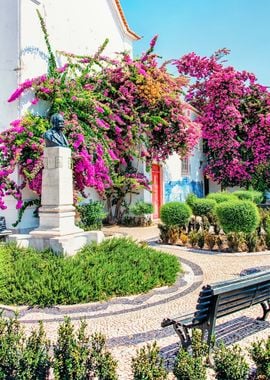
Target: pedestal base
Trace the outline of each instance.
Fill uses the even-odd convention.
[[[8,237],[8,241],[16,243],[18,247],[26,248],[30,247],[34,248],[38,250],[50,249],[56,253],[62,253],[67,256],[71,256],[76,254],[83,246],[92,242],[99,243],[103,241],[104,237],[103,232],[99,231],[82,231],[84,232],[75,233],[63,236],[59,236],[53,237],[39,234],[39,236],[32,234],[13,234]]]

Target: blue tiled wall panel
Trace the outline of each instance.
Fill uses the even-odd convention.
[[[192,180],[188,177],[183,177],[182,180],[172,181],[165,182],[165,203],[173,201],[179,201],[183,202],[187,199],[186,198],[189,193],[193,193],[199,197],[201,197],[200,198],[204,196],[203,191],[203,183],[201,182],[197,182]]]

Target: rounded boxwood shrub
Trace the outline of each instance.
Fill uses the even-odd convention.
[[[206,199],[211,199],[215,201],[217,202],[215,203],[220,203],[231,200],[235,199],[235,196],[233,194],[224,192],[215,192],[217,193],[212,193],[207,195]]]
[[[260,220],[259,212],[257,206],[253,202],[247,201],[235,200],[219,203],[216,208],[216,213],[218,217],[220,223],[225,233],[234,232],[238,232],[251,233],[256,229],[259,224]]]
[[[165,225],[170,226],[185,226],[188,222],[192,214],[192,212],[190,208],[187,204],[175,201],[176,202],[170,202],[163,205],[160,210],[160,216],[161,220]]]
[[[186,198],[186,202],[185,200],[186,204],[188,204],[192,209],[192,207],[194,203],[198,198],[197,197],[194,193],[189,193]]]
[[[192,210],[195,216],[206,216],[214,212],[217,204],[215,200],[211,199],[201,198],[199,198],[193,203]]]
[[[263,200],[264,196],[262,192],[253,190],[239,190],[232,193],[232,194],[241,200],[249,200],[257,204],[261,203]]]

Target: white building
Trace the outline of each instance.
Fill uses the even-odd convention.
[[[37,8],[45,20],[50,37],[51,44],[54,49],[79,54],[91,54],[95,52],[105,39],[109,37],[109,43],[105,50],[105,55],[112,55],[116,52],[127,50],[132,51],[132,43],[140,37],[129,28],[119,1],[118,0],[0,0],[0,44],[2,52],[0,58],[0,81],[1,85],[0,94],[0,131],[6,129],[10,122],[20,117],[31,105],[29,94],[12,103],[7,103],[7,99],[20,83],[28,79],[41,75],[47,71],[47,50],[36,11]],[[11,198],[6,200],[8,207],[6,211],[0,211],[0,214],[5,216],[9,228],[16,221],[18,211],[15,207],[16,202]],[[37,225],[37,219],[32,217],[33,209],[28,209],[25,213],[23,221],[19,226],[19,230],[30,229]],[[25,190],[24,199],[33,198],[33,194]]]

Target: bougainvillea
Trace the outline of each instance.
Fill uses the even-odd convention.
[[[253,74],[243,71],[238,71],[231,67],[226,66],[218,60],[223,56],[229,53],[227,49],[219,51],[209,58],[205,57],[200,57],[194,53],[187,54],[180,59],[174,62],[180,74],[189,75],[197,80],[189,88],[186,98],[200,113],[198,120],[202,126],[202,134],[206,144],[208,162],[205,171],[211,179],[225,187],[238,185],[242,186],[257,185],[260,173],[269,173],[270,151],[270,93],[267,87],[260,85]],[[269,185],[270,179],[264,184]]]
[[[133,59],[126,52],[113,59],[102,56],[107,40],[94,56],[78,56],[62,52],[58,52],[66,58],[67,63],[62,67],[56,68],[43,19],[41,21],[43,30],[50,55],[50,65],[48,74],[22,83],[8,101],[15,101],[26,91],[30,90],[34,92],[33,106],[44,99],[51,105],[48,117],[55,112],[61,112],[65,119],[65,132],[72,150],[74,166],[74,190],[83,194],[88,187],[94,187],[102,197],[107,200],[109,211],[115,206],[115,217],[119,218],[125,195],[136,191],[141,188],[149,188],[148,180],[137,168],[140,161],[149,163],[153,160],[164,160],[174,151],[182,155],[188,154],[196,144],[200,134],[199,124],[192,121],[187,115],[188,105],[181,100],[182,88],[185,83],[184,77],[173,77],[167,70],[165,65],[159,65],[157,57],[153,52],[156,37],[151,41],[149,50],[138,59]],[[22,206],[21,190],[27,185],[39,195],[41,191],[42,159],[44,146],[43,133],[49,127],[48,119],[41,116],[25,115],[22,119],[12,122],[10,128],[0,134],[0,161],[1,165],[0,176],[0,207],[5,208],[3,197],[11,193],[18,201],[17,208]],[[18,164],[23,183],[19,184],[9,178]],[[110,218],[114,219],[111,211]]]

